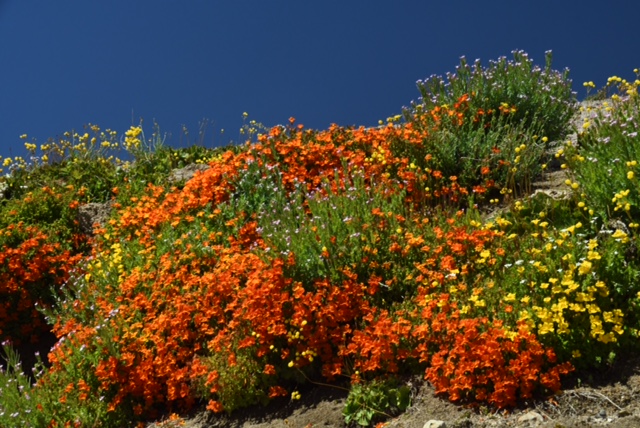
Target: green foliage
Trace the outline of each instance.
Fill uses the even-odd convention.
[[[101,158],[91,159],[70,158],[65,159],[54,165],[46,165],[37,168],[18,170],[4,180],[7,187],[5,194],[5,199],[21,199],[29,192],[47,186],[52,187],[56,186],[63,187],[71,186],[78,189],[82,187],[86,188],[82,200],[90,202],[103,202],[109,199],[111,195],[111,189],[117,184],[117,171],[115,165]]]
[[[574,174],[574,180],[581,186],[575,195],[585,204],[584,209],[592,211],[605,222],[615,218],[627,221],[638,218],[640,214],[640,193],[637,181],[640,173],[638,159],[640,159],[640,99],[636,96],[625,100],[621,99],[606,101],[600,109],[591,111],[592,119],[586,121],[580,134],[577,147],[568,144],[559,153]]]
[[[203,379],[199,380],[197,386],[200,392],[201,397],[205,399],[217,399],[228,413],[255,405],[266,405],[269,401],[269,388],[275,384],[275,378],[263,372],[264,368],[260,364],[258,358],[249,351],[236,349],[213,353],[203,361],[211,373],[218,373],[214,384],[206,385]],[[233,357],[233,363],[228,359]]]
[[[79,366],[67,373],[50,373],[39,358],[34,370],[34,377],[25,375],[22,369],[19,354],[9,345],[3,344],[0,354],[5,363],[6,369],[0,371],[0,425],[4,427],[39,427],[48,426],[52,418],[80,426],[127,426],[131,419],[121,412],[109,412],[104,397],[92,395],[90,391],[95,390],[96,385],[89,385],[83,380],[88,377],[86,360],[80,361],[84,356],[78,356]]]
[[[399,385],[397,381],[393,379],[389,379],[382,381],[373,381],[366,383],[360,383],[352,385],[343,412],[345,419],[345,423],[348,425],[355,423],[361,426],[367,427],[376,421],[391,417],[405,411],[411,405],[411,392],[409,387],[405,385]]]
[[[14,349],[7,344],[3,344],[1,353],[2,362],[5,369],[0,369],[0,409],[0,425],[8,427],[29,426],[46,426],[46,420],[40,413],[36,407],[38,403],[37,396],[34,396],[33,389],[29,377],[23,372],[20,361],[20,357]]]
[[[404,203],[405,194],[402,189],[389,187],[384,190],[377,184],[367,185],[362,172],[346,173],[344,178],[336,177],[337,189],[327,182],[318,189],[310,193],[299,187],[288,198],[282,188],[272,192],[272,198],[258,219],[268,250],[266,256],[273,254],[285,258],[290,254],[294,254],[298,262],[286,269],[287,276],[306,284],[312,284],[315,279],[328,278],[334,281],[343,280],[345,270],[355,273],[361,281],[367,282],[373,277],[404,277],[421,256],[413,253],[410,257],[392,249],[405,241],[404,234],[418,228],[407,220],[411,213]],[[375,295],[378,304],[400,302],[415,294],[415,287],[410,283],[395,281],[382,285]]]
[[[542,124],[535,118],[530,124],[519,120],[513,115],[492,116],[485,129],[472,121],[467,121],[460,125],[447,124],[432,132],[425,140],[425,150],[433,156],[433,160],[429,166],[442,172],[445,177],[455,176],[459,185],[465,188],[472,188],[494,182],[493,187],[505,193],[529,194],[534,178],[539,177],[546,160],[546,152],[549,146],[549,139],[544,134]]]
[[[541,135],[547,136],[552,141],[562,137],[567,130],[566,126],[575,111],[575,97],[571,90],[571,81],[566,70],[561,73],[552,68],[552,53],[547,51],[545,68],[534,66],[532,59],[523,51],[513,51],[513,60],[502,57],[495,61],[491,61],[487,67],[483,67],[479,59],[471,66],[463,56],[455,73],[447,73],[446,77],[433,75],[424,81],[418,81],[417,84],[422,96],[418,103],[414,103],[411,108],[412,112],[427,111],[437,106],[453,105],[465,94],[470,97],[470,106],[468,114],[473,117],[481,110],[489,122],[492,114],[504,114],[507,109],[515,105],[515,111],[508,113],[513,116],[514,123],[522,123],[527,128],[537,121],[541,126]],[[486,120],[481,120],[479,124],[487,124]]]
[[[232,203],[235,211],[244,212],[250,216],[258,214],[268,209],[271,205],[278,204],[282,205],[286,199],[286,193],[282,183],[281,174],[278,167],[270,166],[266,166],[266,160],[261,158],[255,160],[251,160],[233,181],[233,186],[234,190]]]

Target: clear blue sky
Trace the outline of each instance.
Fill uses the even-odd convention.
[[[203,143],[209,147],[238,140],[243,112],[267,126],[285,123],[291,115],[309,128],[323,129],[332,124],[369,126],[397,113],[419,95],[414,82],[430,75],[453,71],[462,54],[472,61],[478,58],[485,64],[516,49],[526,50],[536,63],[543,64],[545,50],[554,51],[554,69],[568,68],[579,98],[584,96],[583,81],[592,80],[600,87],[611,74],[633,79],[632,69],[640,66],[639,1],[551,0],[437,1],[324,0],[320,1],[236,0],[117,0],[102,1],[0,0],[0,157],[24,155],[24,146],[18,135],[26,133],[40,144],[68,130],[81,131],[84,124],[91,123],[123,132],[142,118],[149,133],[154,120],[169,134],[172,146],[186,145],[187,139],[180,134],[183,125],[190,129],[189,143],[196,142],[200,120],[211,121]]]

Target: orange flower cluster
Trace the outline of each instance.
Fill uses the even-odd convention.
[[[292,191],[295,184],[303,180],[309,191],[319,188],[324,181],[335,182],[336,173],[342,180],[346,171],[362,170],[368,179],[383,186],[392,182],[407,190],[407,202],[419,205],[460,204],[471,193],[482,195],[497,186],[490,167],[486,164],[477,181],[462,184],[455,175],[445,176],[438,168],[439,160],[430,153],[435,143],[429,140],[430,134],[440,128],[445,121],[450,126],[462,126],[470,98],[465,95],[452,107],[436,108],[427,115],[416,116],[412,122],[401,125],[388,124],[378,128],[344,128],[333,125],[326,131],[305,130],[301,125],[285,129],[281,127],[274,127],[268,135],[261,135],[257,144],[237,157],[236,165],[247,165],[252,162],[257,162],[264,167],[277,165],[283,176],[282,180],[287,190]]]
[[[489,230],[473,229],[454,225],[454,219],[449,219],[450,230],[433,227],[434,236],[428,242],[433,245],[418,247],[423,256],[416,264],[411,280],[419,284],[413,302],[415,309],[411,311],[396,310],[393,314],[386,310],[373,309],[362,318],[363,327],[353,332],[351,340],[341,351],[341,355],[351,360],[354,369],[362,376],[375,376],[387,373],[398,373],[403,363],[413,361],[425,366],[425,378],[435,386],[439,394],[447,395],[452,401],[487,402],[498,408],[512,407],[521,398],[529,398],[537,391],[557,391],[560,387],[560,377],[573,370],[569,363],[557,364],[554,350],[543,348],[534,335],[523,326],[514,332],[503,326],[502,321],[473,316],[471,312],[458,310],[458,300],[468,303],[466,298],[454,296],[446,292],[451,287],[458,294],[469,297],[468,288],[482,281],[488,265],[496,262],[487,260],[478,267],[469,261],[503,234]],[[405,252],[402,257],[409,257],[411,253]],[[496,255],[505,254],[497,249]]]
[[[469,403],[486,402],[498,408],[514,407],[519,399],[531,398],[533,394],[543,388],[547,391],[556,391],[560,389],[560,377],[572,371],[572,366],[567,363],[557,365],[554,350],[543,348],[534,336],[525,329],[521,329],[515,334],[508,334],[499,321],[492,323],[485,318],[463,319],[453,305],[448,303],[448,296],[443,294],[438,301],[433,301],[423,309],[420,320],[399,316],[394,321],[387,312],[366,315],[363,319],[369,323],[366,328],[354,332],[352,341],[342,354],[354,359],[354,367],[362,376],[373,373],[398,373],[400,364],[413,360],[426,366],[425,377],[436,389],[436,393],[446,395],[451,401],[465,401]]]
[[[59,243],[54,243],[45,233],[34,226],[25,226],[22,222],[0,230],[4,244],[0,249],[0,339],[8,340],[18,347],[27,343],[37,343],[41,334],[49,330],[42,314],[36,309],[38,305],[43,306],[53,304],[50,293],[50,287],[62,285],[69,277],[70,272],[81,258],[81,255],[74,255],[68,250],[62,250]]]
[[[547,388],[545,392],[560,390],[560,378],[574,369],[569,363],[556,364],[556,356],[552,349],[544,349],[535,336],[522,328],[510,335],[498,321],[491,322],[486,318],[462,319],[454,304],[448,304],[449,295],[444,295],[437,301],[433,301],[423,309],[422,316],[424,323],[414,329],[414,338],[419,339],[415,357],[421,361],[429,364],[424,376],[435,386],[437,393],[446,395],[453,401],[486,402],[498,408],[514,407],[519,399],[531,398],[536,391]]]
[[[64,370],[74,349],[83,346],[99,357],[94,373],[99,395],[106,395],[113,410],[126,405],[138,415],[152,418],[158,409],[189,409],[200,397],[193,385],[205,385],[210,410],[223,411],[222,392],[233,371],[225,372],[213,355],[225,355],[228,367],[237,367],[248,354],[256,361],[267,397],[287,394],[285,379],[295,378],[298,371],[330,380],[359,371],[363,376],[399,372],[402,363],[415,359],[425,366],[425,377],[453,399],[475,399],[503,407],[513,405],[518,396],[527,398],[539,384],[553,391],[559,389],[558,378],[570,368],[555,365],[553,352],[543,349],[532,335],[520,330],[515,336],[495,323],[453,310],[456,303],[448,303],[442,288],[460,275],[455,285],[462,289],[485,275],[468,263],[500,233],[457,225],[454,217],[438,226],[418,215],[436,199],[456,204],[471,192],[481,193],[491,186],[491,170],[485,170],[471,190],[453,176],[445,177],[429,152],[428,135],[448,120],[453,127],[463,125],[468,97],[464,97],[455,106],[432,111],[422,127],[414,123],[370,129],[345,129],[334,125],[322,133],[298,127],[276,127],[238,155],[228,152],[178,190],[149,185],[146,194],[119,211],[99,238],[84,278],[87,300],[94,299],[91,306],[80,297],[67,309],[77,317],[59,321],[55,333],[64,338],[52,353],[53,372]],[[387,193],[401,188],[414,208],[410,218],[372,208],[376,223],[366,226],[377,230],[359,263],[343,263],[332,247],[324,247],[320,255],[340,275],[301,281],[285,274],[302,261],[294,254],[269,256],[254,213],[230,212],[238,181],[255,163],[264,171],[277,166],[285,191],[292,192],[303,183],[309,193],[328,185],[336,194],[346,188],[349,174],[363,171],[368,188]],[[391,223],[396,224],[392,233],[382,233]]]

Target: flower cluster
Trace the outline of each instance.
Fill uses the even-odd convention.
[[[37,343],[48,329],[43,314],[38,311],[38,307],[49,306],[54,302],[48,288],[62,286],[69,278],[71,271],[81,258],[81,254],[74,254],[49,238],[46,233],[33,226],[29,226],[20,223],[9,226],[1,231],[0,242],[0,314],[0,336],[3,341],[9,341],[18,347]]]
[[[428,335],[422,306],[444,301],[440,293],[456,293],[454,300],[474,302],[460,313],[470,322],[480,322],[477,316],[489,302],[483,299],[481,283],[487,282],[504,250],[489,247],[503,232],[464,225],[466,217],[461,211],[452,218],[438,214],[431,222],[423,215],[434,206],[425,197],[424,183],[429,181],[438,197],[450,200],[471,193],[452,176],[446,179],[428,164],[434,158],[423,154],[430,140],[410,124],[372,129],[345,129],[334,126],[325,132],[307,131],[293,123],[289,128],[276,127],[238,155],[229,151],[179,189],[150,185],[143,196],[132,198],[128,206],[121,207],[101,234],[85,275],[75,282],[79,303],[70,301],[62,310],[55,332],[65,339],[53,353],[53,372],[64,372],[75,361],[65,356],[80,345],[96,354],[95,393],[106,397],[110,409],[129,408],[134,414],[148,417],[161,408],[186,409],[205,396],[212,411],[228,410],[288,394],[284,380],[303,372],[305,377],[332,380],[344,374],[355,377],[397,372],[401,363],[411,358],[427,363],[427,353],[450,353],[460,329],[454,325]],[[546,377],[543,385],[556,391],[558,372],[549,351],[542,351],[531,376],[510,371],[485,379],[474,387],[493,390],[521,375],[531,378],[520,394],[527,397]],[[516,393],[498,399],[489,393],[475,397],[503,407],[515,403]],[[443,118],[455,118],[451,126],[461,126],[462,118],[445,109]],[[504,336],[518,344],[519,333],[505,330]],[[512,352],[505,341],[500,354]],[[454,109],[465,109],[466,97]],[[407,349],[410,342],[420,353]],[[439,119],[443,109],[430,116]],[[240,381],[246,389],[233,388]],[[538,344],[528,336],[522,340]]]
[[[51,365],[28,391],[41,405],[30,410],[40,425],[90,425],[98,419],[106,427],[150,420],[166,412],[183,412],[202,402],[213,412],[230,411],[282,397],[298,400],[304,393],[300,383],[351,381],[360,396],[369,396],[366,386],[407,373],[420,374],[442,395],[456,402],[508,408],[522,400],[560,390],[562,377],[575,369],[591,369],[637,349],[640,321],[640,267],[634,257],[638,245],[637,142],[637,96],[622,94],[580,129],[580,145],[563,143],[556,156],[564,165],[569,198],[559,201],[541,194],[519,199],[542,168],[550,141],[562,134],[573,105],[565,75],[533,66],[525,53],[515,52],[515,63],[502,58],[485,69],[463,63],[448,85],[434,78],[422,84],[424,100],[377,128],[346,128],[334,125],[325,130],[308,130],[294,121],[268,130],[252,121],[246,131],[250,139],[245,145],[210,152],[197,148],[178,150],[164,148],[157,133],[147,142],[140,126],[125,132],[123,143],[137,159],[119,170],[80,152],[60,161],[61,176],[48,180],[50,184],[27,189],[10,185],[6,207],[25,223],[3,223],[0,271],[8,297],[0,310],[1,328],[16,337],[26,320],[13,316],[22,310],[31,320],[36,302],[43,306],[58,341],[48,356]],[[62,230],[76,244],[64,246],[32,225],[39,221],[59,227],[55,217],[69,218],[83,202],[110,199],[115,211],[91,240],[76,233],[72,219]],[[78,186],[70,172],[79,164],[93,166],[104,179]],[[95,128],[91,134],[64,137],[84,147],[95,147],[114,137]],[[190,163],[208,163],[184,183],[167,178],[171,169]],[[48,300],[18,300],[44,284],[58,289]],[[352,401],[350,420],[363,408]],[[478,84],[483,78],[493,82],[489,89]],[[42,197],[52,210],[33,203]]]

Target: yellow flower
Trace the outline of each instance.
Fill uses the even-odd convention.
[[[586,309],[583,305],[572,303],[569,305],[569,309],[575,312],[584,312]]]
[[[588,255],[587,256],[588,260],[597,260],[601,259],[601,255],[598,252],[594,251],[588,251]]]
[[[588,274],[591,270],[592,268],[592,264],[590,261],[586,260],[582,262],[579,267],[578,272],[580,275],[584,275]]]
[[[538,327],[538,331],[539,335],[544,335],[549,333],[553,333],[554,331],[553,323],[550,323],[546,322],[544,323]]]
[[[504,228],[505,227],[512,225],[512,223],[504,218],[498,217],[497,219],[496,217],[496,222],[499,226]]]
[[[627,177],[630,181],[631,180],[634,178],[634,172],[632,171],[628,171],[627,173]]]
[[[597,339],[597,340],[605,344],[613,342],[617,342],[617,340],[615,336],[610,332],[611,333],[603,334]]]
[[[124,145],[127,150],[131,149],[135,149],[139,148],[142,142],[139,137],[142,132],[142,127],[133,127],[133,125],[130,129],[125,132],[125,136]]]
[[[619,229],[617,229],[612,236],[615,239],[619,239],[622,243],[626,243],[630,240],[629,239],[626,233]]]
[[[590,314],[595,314],[601,312],[600,307],[594,304],[588,304],[586,308]],[[593,300],[592,298],[591,300]]]

